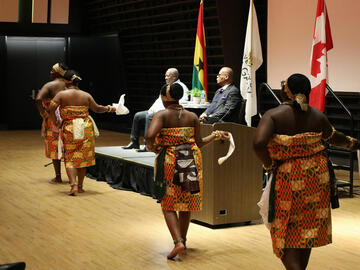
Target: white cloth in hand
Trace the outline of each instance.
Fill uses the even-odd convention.
[[[220,157],[218,160],[218,164],[220,165],[224,163],[232,154],[234,152],[235,146],[235,145],[232,134],[230,132],[228,133],[230,138],[229,137],[229,141],[230,143],[228,152],[224,157]]]
[[[98,137],[100,134],[96,124],[93,118],[89,115],[90,120],[91,120],[93,125],[93,129],[95,137]]]
[[[259,202],[257,204],[259,207],[259,213],[261,216],[264,224],[270,231],[270,224],[268,221],[269,204],[269,200],[270,194],[271,184],[273,180],[273,174],[271,174],[270,178],[267,183],[265,188],[264,189],[261,197]]]
[[[116,115],[125,115],[129,113],[129,112],[128,108],[124,105],[125,101],[124,99],[125,95],[126,94],[122,94],[119,100],[119,103],[118,104],[114,103],[113,104],[114,107],[116,107]]]

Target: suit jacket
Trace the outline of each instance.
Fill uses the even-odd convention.
[[[207,120],[208,123],[222,122],[231,122],[240,123],[239,114],[242,102],[242,98],[239,90],[234,84],[230,84],[223,92],[223,95],[218,102],[213,113],[209,115],[208,109],[204,112],[208,115]],[[214,100],[216,96],[220,94],[220,87],[215,93]]]

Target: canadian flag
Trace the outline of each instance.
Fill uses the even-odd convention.
[[[333,48],[333,44],[332,40],[329,20],[326,7],[325,0],[318,0],[316,16],[313,39],[312,47],[311,60],[311,76],[310,76],[312,88],[310,95],[309,102],[310,106],[315,107],[324,112],[325,106],[325,102],[327,75],[327,51]]]

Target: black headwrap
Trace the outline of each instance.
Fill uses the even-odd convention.
[[[67,70],[64,75],[64,79],[70,82],[71,82],[76,85],[77,84],[82,80],[78,73],[76,71],[72,70]]]
[[[285,91],[287,95],[290,99],[294,101],[294,103],[295,107],[303,111],[307,111],[308,105],[308,100],[311,89],[311,84],[309,80],[305,75],[301,74],[293,74],[287,79],[285,87]]]

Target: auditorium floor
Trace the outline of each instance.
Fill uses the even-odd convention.
[[[28,270],[59,270],[156,269],[183,269],[187,270],[240,269],[244,270],[283,269],[280,260],[273,255],[269,233],[263,224],[258,221],[252,225],[213,230],[196,224],[191,224],[188,237],[188,250],[174,261],[167,261],[166,256],[172,247],[172,242],[159,206],[152,198],[133,192],[113,189],[105,183],[87,179],[84,185],[85,193],[75,197],[67,197],[68,184],[50,185],[49,181],[53,174],[52,166],[43,167],[49,160],[44,157],[43,144],[38,130],[32,131],[0,131],[0,264],[18,261],[26,261]],[[333,211],[333,244],[312,250],[308,270],[330,269],[335,270],[359,269],[360,213],[359,176],[356,172],[355,191],[355,198],[341,198],[339,209]],[[101,131],[101,135],[97,140],[97,146],[126,145],[130,135],[107,131]],[[63,168],[63,180],[67,181],[67,177]]]

